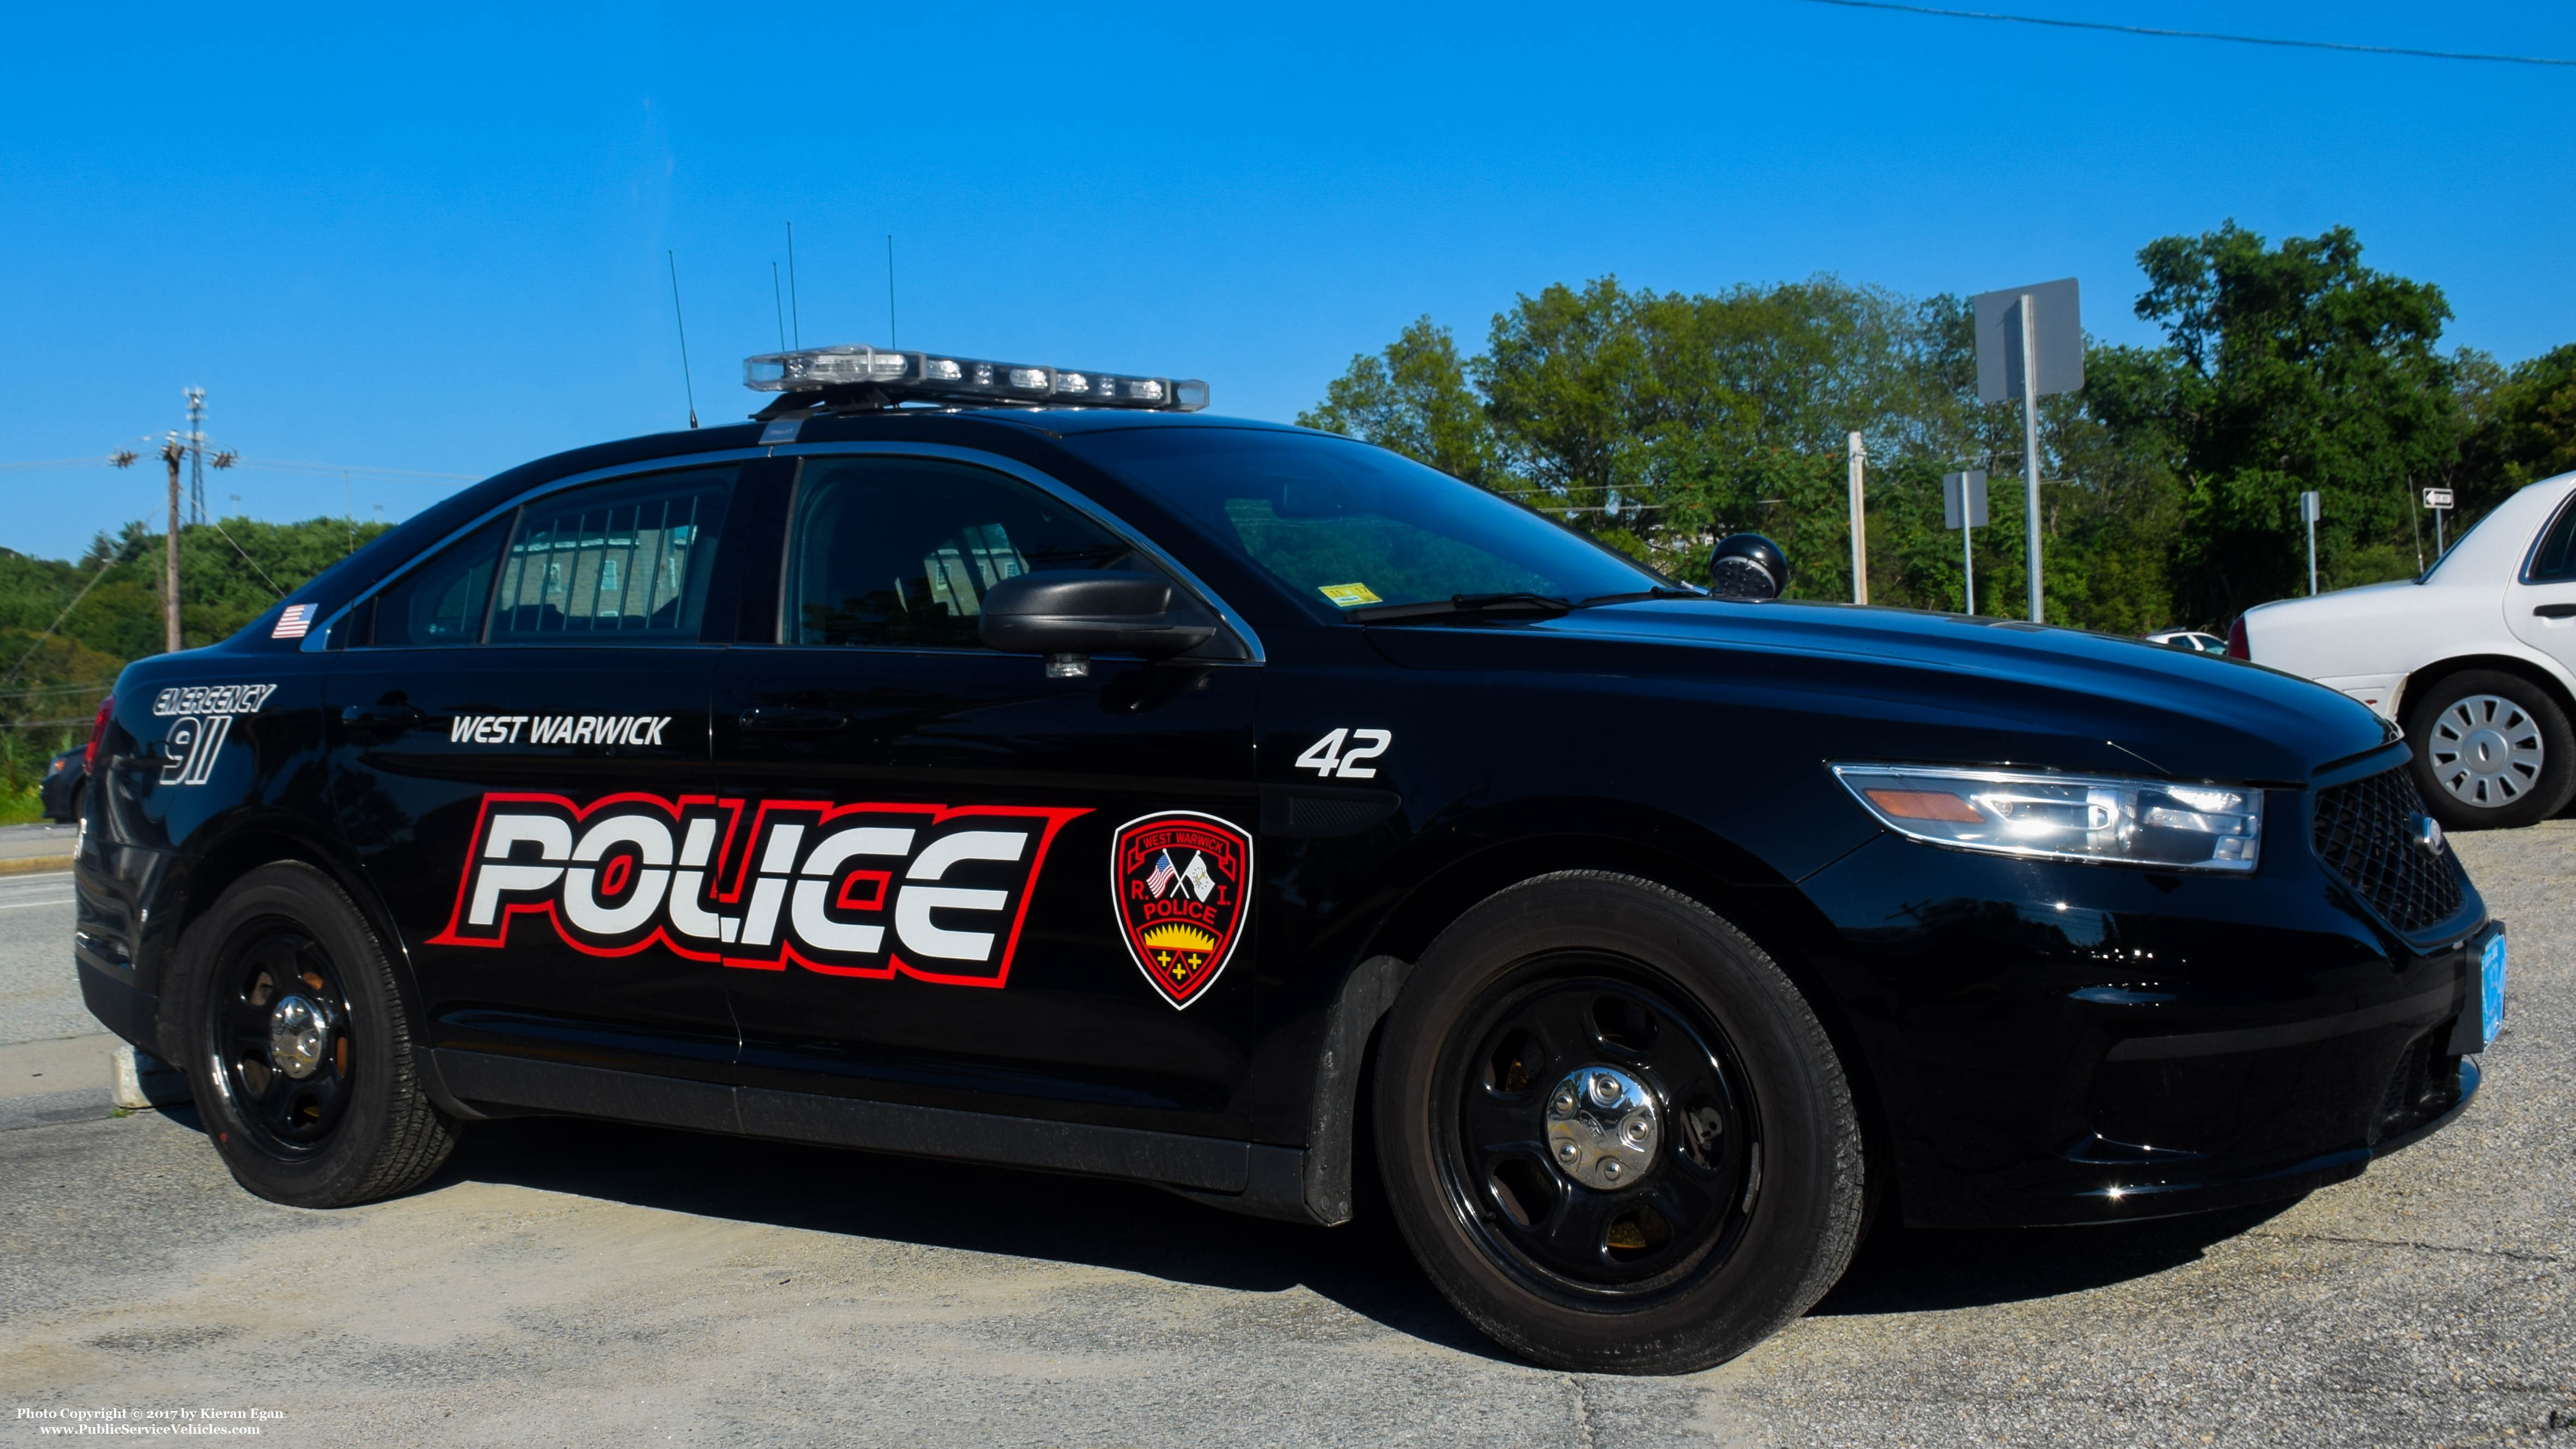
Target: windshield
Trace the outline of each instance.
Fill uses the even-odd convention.
[[[1321,618],[1364,607],[1442,601],[1461,595],[1528,594],[1581,600],[1671,586],[1668,580],[1512,502],[1376,447],[1322,435],[1209,428],[1150,428],[1067,437],[1063,445],[1117,474],[1258,566]]]

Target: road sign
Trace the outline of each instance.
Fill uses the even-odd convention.
[[[2043,622],[2040,465],[2036,405],[2038,397],[2078,390],[2083,386],[2083,341],[2076,279],[2068,279],[1985,293],[1972,298],[1976,324],[1979,397],[1988,404],[2018,398],[2023,405],[2026,565],[2029,617],[2032,623]]]
[[[1973,528],[1988,524],[1989,500],[1985,474],[1981,469],[1944,474],[1945,528],[1961,530],[1963,535],[1963,612],[1974,615],[1973,548]]]
[[[1987,404],[2022,398],[2024,370],[2021,354],[2025,332],[2031,337],[2035,391],[2039,397],[2078,390],[2083,386],[2083,346],[2077,279],[2068,279],[1990,292],[1974,296],[1979,399]],[[2030,326],[2024,328],[2020,305],[2025,297],[2030,300]]]
[[[2432,510],[2447,510],[2454,507],[2454,491],[2446,488],[2425,488],[2423,492],[2423,507]]]
[[[2318,576],[2316,534],[2316,524],[2321,518],[2321,497],[2317,491],[2305,491],[2300,494],[2300,510],[2307,534],[2309,583],[2311,596],[2318,594]]]
[[[1981,470],[1946,473],[1943,478],[1945,530],[1986,526],[1989,522],[1989,499],[1986,474]]]

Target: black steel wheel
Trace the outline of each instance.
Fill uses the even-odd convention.
[[[1491,1253],[1537,1290],[1574,1303],[1625,1304],[1673,1291],[1733,1251],[1749,1213],[1760,1154],[1759,1116],[1723,1031],[1681,993],[1627,959],[1572,951],[1528,961],[1494,984],[1465,1015],[1440,1075],[1459,1110],[1441,1145],[1452,1200]]]
[[[181,976],[175,991],[194,1024],[190,1062],[196,1099],[210,1136],[237,1181],[262,1197],[303,1207],[341,1206],[406,1192],[438,1169],[455,1145],[455,1124],[424,1094],[404,1006],[387,955],[362,914],[329,876],[303,862],[280,862],[251,871],[188,928],[180,944]]]
[[[364,1061],[353,1061],[350,1046],[352,1012],[328,951],[295,922],[271,916],[254,923],[225,955],[211,986],[221,1089],[243,1117],[247,1138],[262,1150],[291,1161],[318,1151],[339,1125]]]
[[[1651,881],[1597,872],[1567,872],[1526,881],[1480,903],[1445,930],[1416,966],[1384,1025],[1371,1090],[1379,1163],[1392,1213],[1430,1278],[1470,1321],[1507,1348],[1555,1368],[1616,1372],[1687,1372],[1737,1356],[1805,1311],[1837,1281],[1856,1247],[1864,1214],[1863,1143],[1851,1092],[1832,1043],[1798,988],[1753,941],[1700,902]]]

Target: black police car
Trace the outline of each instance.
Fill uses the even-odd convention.
[[[421,1183],[472,1118],[557,1112],[1127,1178],[1244,1212],[1322,1225],[1352,1218],[1362,1153],[1431,1278],[1485,1332],[1536,1361],[1590,1370],[1686,1370],[1739,1353],[1811,1306],[1841,1274],[1874,1210],[1916,1225],[2083,1224],[2234,1205],[2336,1182],[2460,1110],[2501,1012],[2504,940],[2408,783],[2406,746],[2367,709],[2304,680],[2135,642],[1990,619],[1722,597],[1676,584],[1504,499],[1338,436],[1200,415],[1202,385],[852,347],[753,359],[752,382],[782,394],[751,423],[589,447],[506,472],[427,509],[223,644],[133,665],[105,722],[78,860],[78,972],[99,1019],[188,1072],[218,1152],[251,1192],[308,1207],[355,1203]],[[1729,549],[1728,579],[1776,580],[1776,552]]]

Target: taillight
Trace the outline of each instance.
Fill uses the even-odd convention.
[[[2230,626],[2226,650],[2228,657],[2251,661],[2247,627],[2244,618],[2240,615]]]
[[[95,774],[98,753],[113,714],[115,703],[114,695],[110,694],[102,702],[95,717],[90,735],[84,749],[83,757],[85,772]]]

